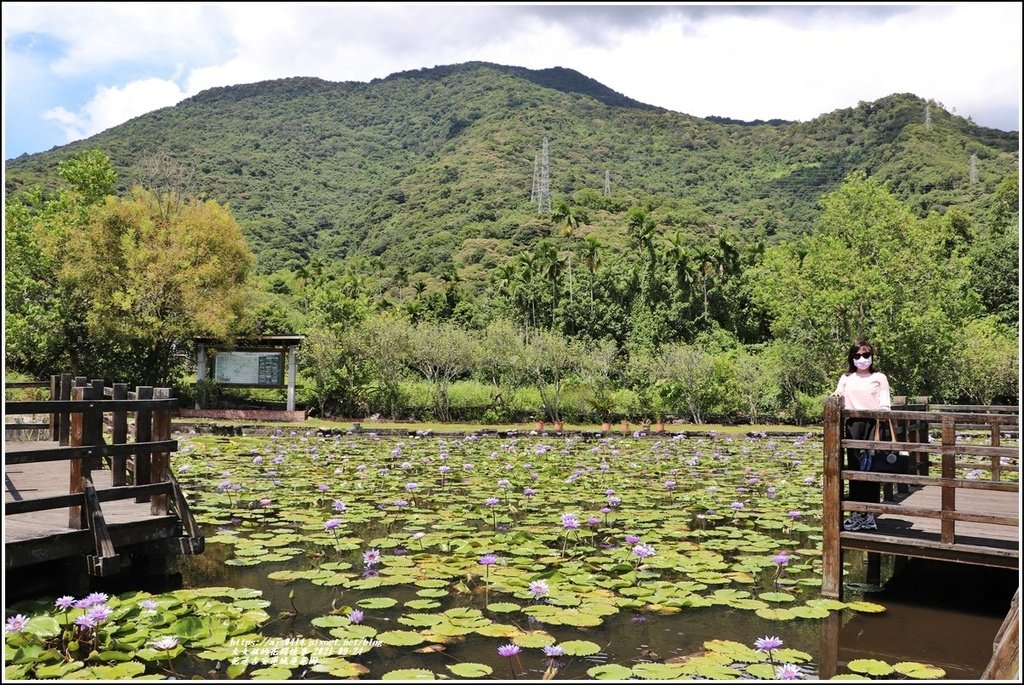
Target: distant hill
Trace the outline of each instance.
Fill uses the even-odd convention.
[[[722,117],[700,118],[641,104],[569,68],[535,70],[477,62],[402,72],[366,83],[293,78],[207,90],[172,107],[156,110],[80,142],[6,161],[8,194],[31,185],[55,186],[57,163],[84,149],[99,148],[111,157],[124,187],[137,183],[192,192],[229,204],[249,238],[261,272],[295,268],[314,256],[333,261],[355,255],[378,257],[383,270],[440,274],[454,267],[469,281],[484,279],[487,269],[554,233],[551,222],[529,203],[534,166],[544,136],[549,139],[551,189],[556,203],[563,198],[587,211],[585,233],[596,232],[610,245],[625,245],[625,211],[637,203],[647,207],[662,228],[710,234],[727,231],[746,239],[782,240],[810,231],[818,199],[856,169],[887,180],[895,192],[921,214],[957,206],[968,216],[986,212],[995,185],[1018,170],[1019,133],[984,128],[932,105],[930,130],[924,125],[926,101],[911,94],[897,94],[827,114],[808,122],[742,122]],[[970,181],[970,156],[976,155],[977,182]],[[610,198],[603,194],[606,172],[611,184]]]

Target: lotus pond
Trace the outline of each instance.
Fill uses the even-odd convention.
[[[351,435],[324,438],[295,432],[264,437],[181,435],[173,466],[207,535],[207,553],[180,561],[186,590],[54,598],[9,608],[5,638],[7,678],[194,677],[260,679],[403,679],[792,679],[817,678],[823,621],[884,612],[884,605],[861,600],[842,602],[820,598],[821,442],[812,435],[784,437],[718,435],[587,439],[540,436],[437,438],[426,435],[402,439]],[[840,678],[942,678],[945,670],[925,663],[864,658],[840,664]]]

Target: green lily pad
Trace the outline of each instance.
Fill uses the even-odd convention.
[[[893,670],[910,678],[917,679],[937,679],[945,677],[946,674],[945,670],[939,667],[915,662],[901,662],[893,665]]]
[[[518,604],[506,602],[487,604],[487,610],[497,613],[509,613],[517,611],[521,608]]]
[[[446,666],[451,672],[458,676],[466,678],[478,678],[489,675],[493,672],[492,667],[484,664],[467,662],[456,664],[450,664]]]
[[[256,669],[250,674],[250,678],[258,680],[288,680],[292,674],[290,669],[275,667]]]
[[[599,653],[602,649],[599,645],[593,642],[582,640],[572,640],[559,644],[563,649],[565,654],[569,656],[587,656]]]
[[[396,599],[390,598],[368,598],[357,601],[357,605],[366,609],[385,609],[393,607],[398,603]]]
[[[618,664],[606,664],[588,669],[587,673],[590,678],[600,680],[628,680],[633,674],[632,669]]]
[[[512,638],[512,643],[524,648],[542,648],[546,646],[554,645],[557,641],[555,637],[543,631],[531,631],[533,632],[524,633],[517,635]]]
[[[425,639],[420,633],[411,631],[394,630],[376,634],[376,639],[384,644],[394,646],[410,646],[422,643]]]
[[[436,679],[434,673],[426,669],[403,669],[391,671],[382,676],[381,680],[432,680]]]
[[[875,603],[864,601],[858,601],[854,602],[846,603],[846,607],[854,611],[862,613],[882,613],[886,611],[886,608],[882,605]]]
[[[894,667],[883,661],[875,659],[859,659],[848,662],[847,667],[852,671],[856,673],[860,673],[874,677],[882,677],[890,675],[895,672]]]
[[[683,670],[681,666],[656,663],[641,663],[632,668],[633,675],[641,679],[654,680],[671,680],[678,679],[683,674]]]

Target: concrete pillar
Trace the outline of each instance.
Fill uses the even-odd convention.
[[[288,347],[288,378],[287,401],[287,411],[295,411],[295,395],[296,373],[296,347],[293,345]]]
[[[202,400],[204,400],[205,390],[203,386],[205,382],[207,373],[207,357],[205,344],[199,342],[197,353],[197,380],[195,409],[201,409]]]

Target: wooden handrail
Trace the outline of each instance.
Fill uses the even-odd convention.
[[[4,454],[4,464],[20,464],[108,456],[126,456],[136,454],[148,454],[156,452],[172,452],[177,450],[178,444],[176,440],[164,440],[147,442],[105,445],[89,445],[47,448],[22,452],[9,452]]]
[[[79,413],[100,409],[104,412],[173,409],[179,405],[179,398],[169,399],[129,400],[53,400],[5,402],[4,411],[8,414],[28,414],[60,412]]]
[[[67,494],[42,498],[28,499],[4,503],[4,515],[14,515],[61,508],[83,504],[83,493]],[[120,487],[95,490],[99,502],[123,500],[143,495],[148,497],[154,494],[167,494],[173,492],[173,484],[169,482],[162,482],[145,485]]]

